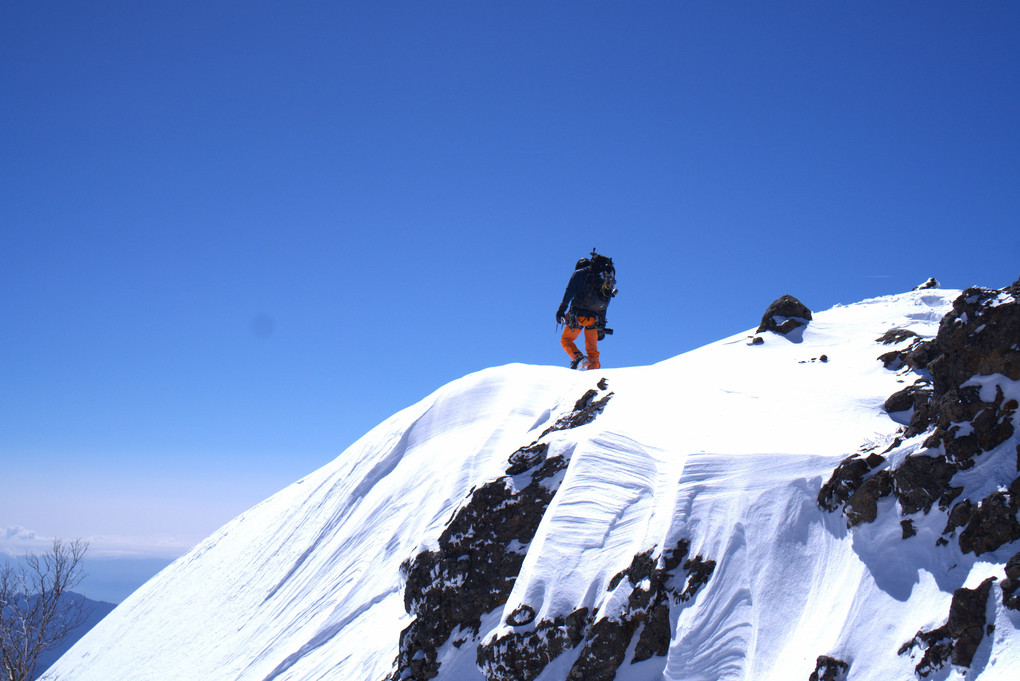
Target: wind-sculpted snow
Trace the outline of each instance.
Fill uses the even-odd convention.
[[[930,288],[817,312],[789,334],[749,331],[649,367],[582,372],[512,364],[466,376],[387,420],[328,465],[235,519],[132,596],[59,661],[48,678],[65,681],[150,680],[303,680],[528,681],[910,680],[925,672],[938,681],[1014,679],[1020,660],[1020,543],[1012,529],[1017,520],[1017,378],[1009,370],[981,372],[1011,362],[1020,343],[982,354],[978,341],[1003,339],[1004,310],[1019,298],[1010,291],[948,291]],[[961,365],[932,365],[949,348]]]
[[[402,566],[405,582],[405,610],[415,618],[401,634],[397,668],[390,677],[391,681],[432,679],[440,673],[439,648],[449,641],[455,629],[471,630],[475,636],[456,640],[457,647],[478,636],[483,616],[506,603],[530,544],[562,479],[561,473],[569,464],[570,450],[557,451],[549,457],[549,443],[540,441],[551,433],[587,425],[602,412],[614,393],[598,396],[598,390],[591,389],[575,402],[573,409],[543,431],[538,440],[509,455],[508,474],[473,490],[468,500],[453,516],[439,539],[437,549],[423,551]],[[600,381],[600,388],[605,390],[605,381]]]

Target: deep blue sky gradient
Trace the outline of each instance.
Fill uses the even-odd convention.
[[[564,365],[553,316],[574,261],[595,246],[615,258],[621,292],[608,315],[617,333],[602,346],[605,367],[650,364],[756,325],[770,300],[789,292],[816,310],[908,289],[934,275],[947,287],[1004,286],[1020,275],[1020,3],[1000,2],[689,2],[89,2],[4,3],[0,9],[0,454],[5,469],[0,527],[19,525],[42,536],[117,536],[151,554],[148,540],[188,546],[246,508],[328,461],[382,419],[465,373],[510,362]]]

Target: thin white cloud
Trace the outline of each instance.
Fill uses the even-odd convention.
[[[19,525],[13,525],[5,528],[4,533],[4,538],[9,541],[16,541],[20,540],[29,541],[34,540],[38,537],[35,532],[27,529]]]
[[[82,538],[89,543],[88,555],[92,557],[121,558],[176,558],[184,554],[194,546],[193,542],[179,540],[172,537],[148,537],[95,535]],[[30,552],[43,552],[52,548],[53,538],[42,536],[37,532],[18,525],[11,525],[0,529],[0,553],[17,556]]]

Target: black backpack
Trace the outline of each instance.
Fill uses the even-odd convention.
[[[612,258],[596,253],[593,248],[591,260],[591,269],[593,277],[592,287],[598,295],[607,301],[617,294],[615,273],[615,269]]]
[[[608,306],[610,299],[617,294],[614,263],[611,258],[597,253],[593,249],[590,260],[589,271],[586,277],[584,291],[574,303],[578,308],[595,312],[603,313]]]

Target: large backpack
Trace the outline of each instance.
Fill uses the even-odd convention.
[[[604,313],[608,306],[610,299],[617,294],[615,274],[615,268],[611,258],[597,253],[593,249],[590,260],[589,271],[586,278],[583,292],[575,302],[575,306],[581,309],[588,310],[599,313]]]

